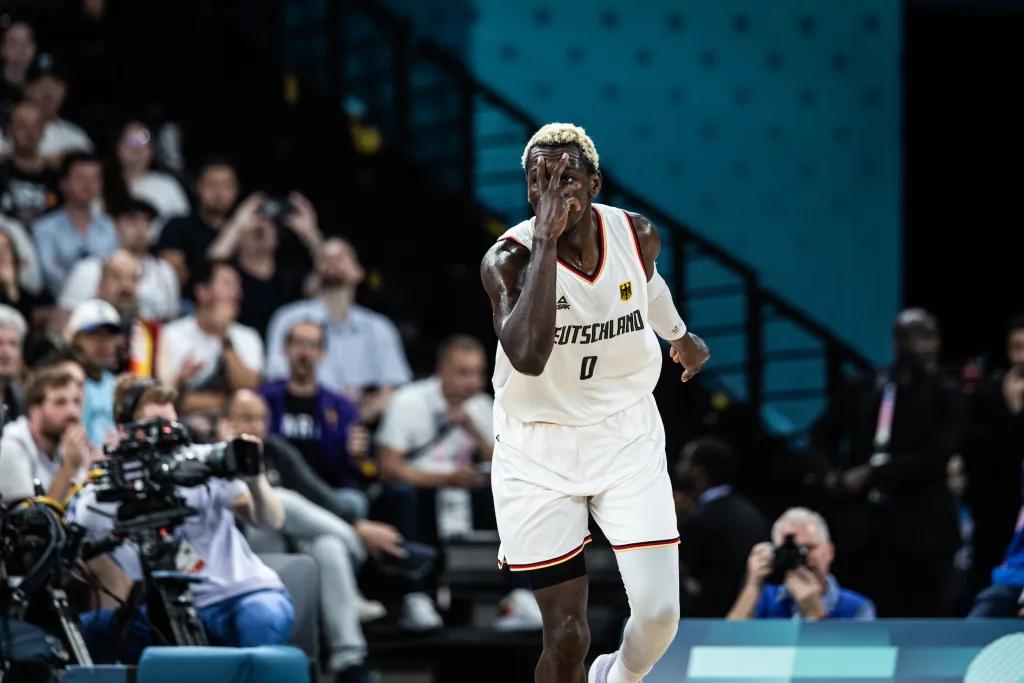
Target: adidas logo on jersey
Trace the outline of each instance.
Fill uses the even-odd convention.
[[[565,297],[566,296],[561,296],[556,303],[556,310],[567,310],[571,308],[570,304],[568,302]]]

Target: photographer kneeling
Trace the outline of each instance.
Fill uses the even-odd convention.
[[[249,524],[279,529],[284,521],[283,507],[263,473],[232,480],[213,477],[200,486],[176,486],[176,492],[199,513],[188,517],[174,531],[183,542],[178,554],[179,570],[203,579],[190,588],[200,620],[211,645],[250,646],[285,643],[295,616],[291,600],[278,576],[255,555],[236,525],[236,514]],[[120,424],[156,418],[174,421],[178,418],[174,406],[176,391],[155,381],[124,375],[118,379],[115,396],[115,414]],[[98,502],[97,486],[88,486],[74,502],[68,518],[86,528],[90,539],[101,539],[113,530],[119,503]],[[81,615],[81,629],[91,649],[109,647],[109,637],[119,619],[115,610],[101,609]],[[124,544],[111,553],[131,579],[138,581],[142,575],[136,546]],[[131,661],[140,651],[148,630],[137,619],[124,649],[124,660]],[[119,577],[110,575],[110,562],[103,571],[91,564],[100,585],[117,585]],[[105,652],[93,652],[95,658],[102,662]],[[188,558],[187,566],[181,566],[182,557]],[[183,450],[204,448],[188,445]]]
[[[807,620],[836,619],[870,620],[875,618],[875,608],[870,600],[852,591],[842,589],[830,571],[835,552],[825,520],[818,514],[806,508],[790,508],[776,521],[772,530],[773,543],[761,543],[754,546],[749,556],[746,582],[727,618],[733,620],[773,618],[799,618]]]

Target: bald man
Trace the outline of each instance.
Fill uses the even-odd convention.
[[[366,600],[360,593],[356,581],[356,570],[367,558],[368,553],[377,556],[385,553],[402,558],[406,551],[399,545],[403,539],[394,527],[365,519],[345,521],[346,509],[340,505],[330,488],[308,466],[299,452],[285,440],[268,433],[269,410],[262,397],[251,390],[243,389],[234,393],[229,402],[226,418],[222,422],[221,438],[229,438],[245,433],[263,439],[268,475],[284,508],[285,520],[281,533],[298,544],[302,551],[314,557],[321,568],[321,615],[329,648],[328,669],[333,672],[343,672],[357,681],[366,653],[366,643],[359,621],[384,615],[383,606]]]

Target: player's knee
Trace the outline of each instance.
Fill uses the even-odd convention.
[[[631,615],[648,638],[660,640],[671,640],[677,631],[680,618],[679,602],[674,601],[662,601],[648,606],[644,609],[635,612]]]
[[[585,618],[575,615],[568,615],[558,620],[556,625],[545,630],[545,644],[550,656],[561,661],[582,661],[588,652],[590,644],[590,632]]]

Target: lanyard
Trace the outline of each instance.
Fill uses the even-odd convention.
[[[874,443],[875,450],[878,452],[885,452],[888,448],[890,442],[895,404],[896,392],[896,384],[893,382],[888,382],[884,387],[877,422]]]

